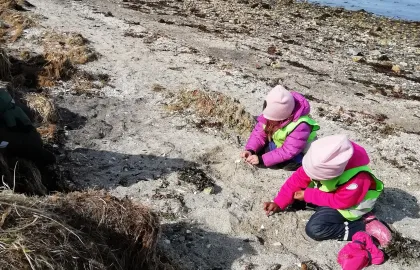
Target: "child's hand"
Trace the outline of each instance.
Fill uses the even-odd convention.
[[[242,152],[241,153],[240,157],[246,159],[253,154],[249,151],[244,151]]]
[[[294,199],[301,201],[305,200],[304,199],[304,191],[302,190],[300,191],[298,191],[294,193]]]
[[[269,216],[270,216],[275,213],[280,211],[281,210],[279,206],[273,202],[265,202],[264,205],[264,211],[266,211],[266,215]]]
[[[258,165],[259,163],[259,159],[257,155],[252,155],[250,156],[246,159],[247,164],[248,163],[254,165]]]

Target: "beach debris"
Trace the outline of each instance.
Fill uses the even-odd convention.
[[[208,188],[204,188],[203,193],[209,195],[214,194],[214,187],[206,187]]]
[[[366,59],[362,56],[353,56],[352,60],[355,62],[360,62],[358,63],[366,62]]]
[[[270,64],[270,65],[272,68],[279,69],[281,68],[281,65],[279,61],[275,61]]]
[[[271,55],[272,55],[276,54],[277,50],[276,46],[272,45],[273,46],[269,46],[267,49],[267,53]]]
[[[198,191],[203,191],[208,188],[212,188],[214,187],[214,180],[207,176],[207,174],[201,169],[194,167],[188,167],[190,168],[185,168],[179,171],[179,179],[182,181],[192,184],[196,187]],[[208,189],[207,192],[211,190],[209,189]]]
[[[270,265],[267,270],[280,270],[282,266],[281,264],[272,264],[274,265]]]

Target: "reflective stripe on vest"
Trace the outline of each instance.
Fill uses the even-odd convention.
[[[307,141],[309,143],[315,140],[317,134],[316,133],[320,128],[318,123],[314,120],[308,116],[302,116],[296,121],[290,123],[284,127],[279,129],[272,135],[272,139],[275,144],[276,144],[277,148],[281,147],[289,134],[293,132],[296,127],[302,122],[306,123],[311,126],[312,129],[309,137]],[[265,124],[264,127],[265,129]]]
[[[347,220],[353,221],[359,219],[364,215],[371,211],[376,203],[377,199],[383,191],[384,185],[382,181],[378,179],[372,174],[371,169],[367,166],[361,166],[344,171],[342,175],[330,180],[319,181],[320,184],[319,189],[325,192],[331,192],[335,191],[338,187],[346,183],[359,173],[362,172],[367,172],[372,176],[376,183],[376,190],[369,190],[366,194],[362,202],[355,206],[345,209],[337,209]]]

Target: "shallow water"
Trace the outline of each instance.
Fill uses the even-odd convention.
[[[369,12],[371,12],[377,15],[381,15],[394,18],[416,21],[420,21],[420,0],[307,0],[310,2],[318,3],[324,5],[334,6],[339,7],[343,7],[350,10],[358,10],[363,9]]]

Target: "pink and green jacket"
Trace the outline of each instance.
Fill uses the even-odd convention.
[[[262,160],[265,166],[269,167],[292,159],[294,157],[303,152],[307,144],[310,135],[312,131],[312,127],[304,122],[298,125],[286,138],[282,146],[262,155]],[[246,150],[250,150],[256,153],[260,152],[264,148],[268,141],[268,138],[264,130],[265,125],[268,121],[261,114],[256,121],[258,121],[251,134],[245,147]],[[291,92],[295,100],[295,108],[293,112],[293,122],[297,121],[300,117],[308,115],[310,112],[310,105],[303,95],[296,92]],[[279,124],[279,129],[287,126],[290,122]]]
[[[284,209],[294,201],[293,195],[296,191],[305,190],[304,197],[305,202],[320,206],[326,206],[335,209],[346,209],[357,205],[363,201],[368,191],[376,188],[376,181],[369,173],[365,172],[359,173],[350,180],[333,192],[325,192],[318,189],[309,187],[312,180],[310,178],[305,172],[302,166],[297,171],[292,174],[286,181],[281,188],[280,191],[273,201],[282,209]],[[364,148],[352,142],[354,152],[347,165],[345,170],[368,165],[370,160]]]

